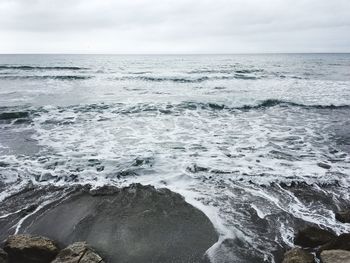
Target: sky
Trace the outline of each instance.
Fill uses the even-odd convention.
[[[240,53],[346,52],[350,52],[350,0],[345,0],[0,0],[0,53],[100,53],[133,54]]]

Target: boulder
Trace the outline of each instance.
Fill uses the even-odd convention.
[[[346,250],[350,251],[350,233],[345,233],[347,234],[342,234],[332,240],[326,244],[320,247],[320,251],[327,250]]]
[[[90,247],[88,246],[86,242],[77,242],[60,251],[56,258],[52,263],[104,263],[103,259]]]
[[[335,214],[335,218],[339,221],[343,223],[350,223],[350,210],[342,210],[344,211],[340,211]]]
[[[310,253],[300,248],[293,248],[285,253],[284,258],[282,263],[314,263],[314,256]]]
[[[4,249],[8,254],[9,261],[12,263],[50,263],[55,257],[58,253],[58,249],[54,242],[49,239],[40,236],[18,235],[12,235],[14,236],[9,236],[4,245]]]
[[[299,231],[298,232],[294,239],[294,243],[297,245],[304,247],[309,247],[313,248],[325,244],[329,242],[337,236],[335,234],[329,231],[322,229],[321,229],[317,227],[309,226]]]
[[[6,252],[2,249],[0,247],[0,263],[7,263],[8,261],[8,256]]]
[[[83,187],[81,189],[60,202],[44,208],[24,222],[20,231],[27,233],[46,236],[65,246],[83,240],[96,249],[106,262],[125,262],[142,263],[146,262],[161,263],[203,262],[203,257],[207,250],[218,240],[218,236],[211,222],[203,213],[186,202],[182,196],[167,189],[156,189],[151,186],[144,186],[140,184],[134,184],[124,188],[106,187],[93,191]]]
[[[321,259],[323,263],[350,263],[350,252],[345,250],[326,250],[321,252]]]

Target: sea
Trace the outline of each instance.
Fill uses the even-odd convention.
[[[89,184],[95,187],[106,185],[126,186],[132,183],[150,184],[160,188],[164,187],[181,194],[185,200],[202,211],[208,216],[220,235],[219,241],[208,250],[212,263],[241,262],[278,262],[283,252],[293,246],[293,237],[298,228],[308,224],[314,224],[334,231],[338,234],[350,231],[350,224],[342,224],[336,221],[334,212],[350,206],[350,54],[239,54],[233,55],[0,55],[0,203],[31,185],[47,185],[70,186],[76,184]],[[1,210],[0,217],[6,217]]]

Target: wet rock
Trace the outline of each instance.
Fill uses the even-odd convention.
[[[314,248],[327,243],[331,241],[332,239],[337,238],[335,234],[329,231],[323,229],[317,228],[319,227],[308,226],[298,232],[294,239],[294,243],[297,245],[304,247],[310,247]]]
[[[350,252],[345,250],[326,250],[321,253],[321,259],[323,263],[350,263]]]
[[[52,263],[104,263],[103,259],[90,247],[88,246],[86,242],[77,242],[60,251],[60,252]]]
[[[331,167],[331,165],[324,163],[321,162],[317,163],[318,166],[325,169],[330,169]]]
[[[350,210],[342,210],[344,211],[340,211],[335,214],[335,218],[339,221],[343,223],[350,223]]]
[[[58,202],[62,199],[67,195],[66,191],[70,192],[74,190],[74,187],[67,189],[60,187],[51,186],[39,187],[33,186],[32,184],[28,184],[26,187],[3,200],[0,204],[0,210],[2,214],[8,214],[8,217],[0,217],[0,240],[5,241],[10,235],[14,235],[16,227],[20,220],[27,216],[31,217],[29,216],[38,208],[40,204],[43,204],[47,202]],[[6,188],[0,188],[0,193],[2,189],[8,189]]]
[[[13,235],[8,238],[5,243],[4,249],[8,254],[9,262],[14,263],[48,263],[52,261],[58,253],[58,249],[54,242],[49,239],[42,237],[38,236],[20,235]]]
[[[146,262],[161,263],[203,262],[203,254],[218,240],[218,236],[213,226],[207,217],[200,211],[184,201],[183,197],[166,189],[156,189],[151,186],[144,186],[137,183],[125,188],[106,187],[90,192],[83,188],[64,200],[52,206],[43,208],[41,211],[27,219],[22,225],[21,231],[27,233],[46,236],[65,246],[83,240],[96,249],[106,262],[125,262],[142,263]]]
[[[313,255],[300,248],[293,248],[285,253],[284,258],[282,263],[315,263]]]
[[[0,263],[7,263],[8,261],[8,256],[6,252],[2,249],[0,247]]]
[[[342,234],[337,237],[333,239],[325,245],[321,246],[320,251],[327,250],[334,250],[338,249],[342,250],[346,250],[350,251],[350,233],[346,233],[348,234]]]

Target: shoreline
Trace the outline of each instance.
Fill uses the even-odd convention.
[[[62,248],[78,241],[87,241],[89,245],[95,248],[107,262],[206,262],[205,252],[218,240],[218,235],[210,221],[203,213],[184,201],[183,197],[166,189],[156,189],[151,186],[145,186],[138,184],[133,184],[128,187],[121,188],[111,187],[103,187],[99,189],[92,189],[87,186],[78,186],[69,190],[55,187],[37,189],[33,188],[11,197],[3,202],[16,204],[51,193],[58,195],[65,192],[61,197],[50,204],[34,207],[28,207],[20,212],[21,216],[15,213],[5,218],[0,218],[1,231],[0,235],[2,241],[12,234],[26,234],[44,236],[56,241]],[[17,221],[20,225],[13,224]]]

